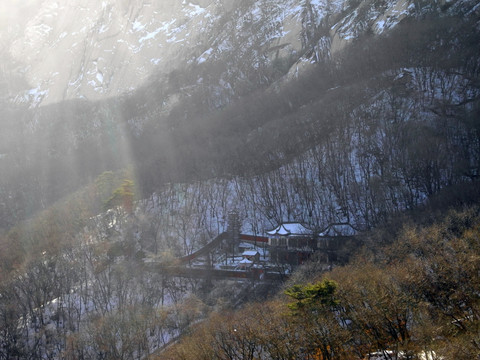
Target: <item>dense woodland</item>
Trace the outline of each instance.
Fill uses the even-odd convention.
[[[316,64],[306,72],[287,81],[288,71],[302,54],[251,70],[242,86],[227,99],[215,101],[216,77],[229,63],[190,66],[185,71],[152,78],[148,85],[122,97],[93,103],[81,99],[32,110],[1,104],[0,109],[6,131],[0,137],[0,359],[35,359],[39,358],[100,359],[164,358],[181,359],[361,359],[379,350],[401,353],[410,358],[431,350],[445,359],[465,359],[480,355],[478,277],[479,265],[480,71],[478,14],[452,18],[434,12],[419,19],[407,19],[380,37],[367,30],[335,57],[316,55]],[[238,302],[240,289],[236,283],[172,279],[146,269],[144,258],[148,252],[165,261],[194,251],[225,230],[227,215],[233,208],[239,211],[244,231],[259,234],[283,221],[301,221],[318,230],[333,222],[349,221],[364,231],[355,253],[344,254],[345,262],[328,271],[315,259],[294,274],[287,284],[272,286],[269,299],[253,293],[256,303]],[[305,47],[323,40],[328,23],[305,35]],[[194,86],[200,77],[204,81],[201,87]]]

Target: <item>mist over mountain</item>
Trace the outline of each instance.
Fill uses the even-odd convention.
[[[351,150],[339,145],[350,157],[380,151],[384,159],[377,157],[380,174],[391,173],[397,179],[399,166],[409,173],[398,180],[405,185],[405,177],[411,177],[418,197],[476,172],[477,156],[472,149],[478,109],[478,4],[474,1],[294,1],[140,1],[62,2],[33,0],[11,5],[3,4],[1,42],[2,69],[0,86],[2,126],[0,149],[3,227],[11,225],[91,181],[103,172],[133,166],[141,189],[147,195],[163,182],[186,181],[244,174],[253,175],[276,169],[323,147],[342,133],[356,144]],[[407,160],[387,171],[383,166],[399,158],[379,140],[382,121],[399,121],[412,125],[417,120],[427,127],[456,119],[460,122],[451,126],[468,137],[466,149],[449,151],[449,164],[436,165],[435,185],[420,185],[423,176],[411,175],[422,167]],[[371,117],[380,121],[371,130],[377,131],[375,151],[370,143],[373,135],[350,134],[348,128],[365,128],[361,123]],[[406,151],[403,147],[413,142],[402,129],[408,143],[387,142],[417,159],[419,150]],[[359,181],[358,159],[351,159],[355,182]]]
[[[3,66],[3,79],[9,85],[20,77],[25,84],[9,95],[11,101],[34,107],[72,99],[98,100],[116,96],[136,89],[154,74],[169,74],[175,70],[182,72],[188,67],[221,63],[215,84],[220,95],[239,91],[239,86],[247,86],[252,81],[257,84],[270,84],[273,79],[261,72],[274,64],[282,74],[295,63],[294,73],[302,62],[318,62],[333,55],[366,32],[380,34],[392,28],[406,17],[419,17],[439,11],[445,15],[473,11],[474,2],[462,1],[456,2],[442,1],[427,3],[404,1],[344,1],[340,0],[294,1],[290,0],[274,1],[164,1],[160,2],[140,1],[110,1],[66,2],[32,0],[21,4],[3,5],[2,53],[6,56]]]
[[[80,3],[76,2],[32,1],[23,5],[21,24],[16,23],[18,16],[7,16],[6,29],[2,35],[5,50],[20,66],[5,74],[7,78],[20,73],[29,86],[13,98],[15,102],[25,102],[33,106],[49,104],[65,100],[81,98],[96,100],[119,95],[136,89],[155,73],[168,74],[173,70],[183,71],[187,65],[196,65],[217,59],[240,58],[243,66],[252,68],[261,66],[279,57],[287,57],[301,51],[302,7],[294,1],[268,2],[201,1],[197,2],[166,1],[162,2],[136,1],[123,2],[109,1]],[[318,23],[325,17],[342,10],[342,2],[331,3],[314,2],[310,9],[315,16],[308,20]]]

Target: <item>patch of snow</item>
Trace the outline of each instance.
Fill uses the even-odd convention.
[[[213,48],[210,48],[203,53],[197,59],[197,64],[200,64],[206,61],[213,51]]]
[[[191,17],[197,16],[205,12],[206,10],[198,5],[190,3],[188,4],[188,8],[183,8],[183,11],[188,15]]]
[[[385,21],[383,20],[381,20],[376,23],[377,34],[378,33],[384,32],[383,31],[385,27]]]
[[[319,234],[320,237],[345,236],[354,236],[358,234],[357,230],[353,228],[350,224],[346,223],[342,223],[344,224],[333,224],[328,226],[324,231]]]
[[[48,89],[46,90],[41,90],[41,89],[40,85],[35,88],[30,89],[26,91],[23,95],[20,95],[15,98],[15,102],[25,103],[24,102],[30,103],[30,107],[33,108],[39,106],[43,99],[48,95],[49,91]]]
[[[167,22],[163,22],[161,27],[160,27],[153,31],[148,33],[144,36],[139,39],[139,42],[142,43],[148,40],[154,39],[159,33],[163,32],[167,32],[171,25],[173,25],[176,21],[176,19],[171,20],[173,21]]]
[[[100,35],[102,33],[106,33],[104,32],[108,31],[108,27],[109,29],[108,25],[104,24],[103,23],[100,29],[99,30]]]
[[[48,35],[53,29],[52,27],[44,23],[37,26],[36,29],[40,34],[43,34]]]
[[[83,67],[82,69],[79,73],[78,77],[74,80],[69,82],[68,85],[71,86],[79,86],[81,82],[83,79]]]
[[[99,83],[103,83],[104,78],[102,73],[101,72],[97,72],[96,77],[96,78]]]
[[[332,30],[336,31],[343,39],[348,40],[355,38],[354,33],[354,26],[356,22],[357,18],[357,10],[356,10],[348,16],[343,19],[340,23],[335,24],[332,28]]]
[[[285,223],[278,226],[274,229],[266,232],[267,234],[272,235],[282,235],[280,236],[289,235],[301,235],[310,234],[313,232],[309,229],[308,229],[301,224],[299,223]]]
[[[132,27],[132,28],[135,32],[142,31],[145,29],[146,25],[145,25],[140,22],[136,20],[136,21],[133,22]]]

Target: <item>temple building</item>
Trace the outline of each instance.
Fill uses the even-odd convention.
[[[301,264],[310,257],[311,254],[317,250],[317,240],[314,231],[299,223],[283,223],[273,229],[266,232],[268,239],[268,243],[270,247],[270,251],[271,261],[278,263],[297,265]]]
[[[325,261],[329,263],[341,261],[344,256],[344,252],[348,251],[355,244],[351,244],[354,240],[356,235],[358,235],[358,230],[348,223],[333,223],[328,226],[318,235],[317,248],[322,254]]]
[[[268,243],[270,250],[271,261],[279,264],[300,265],[314,253],[318,253],[318,258],[327,263],[342,261],[348,254],[350,249],[355,248],[355,237],[358,233],[358,230],[348,223],[336,223],[328,225],[324,230],[318,233],[311,229],[300,223],[282,223],[275,228],[266,232],[268,239]]]

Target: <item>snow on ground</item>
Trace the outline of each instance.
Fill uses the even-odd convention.
[[[14,98],[14,103],[28,103],[30,107],[30,108],[34,108],[40,105],[44,97],[48,95],[49,91],[48,89],[43,91],[40,85],[35,88],[30,89],[24,92],[23,94],[17,95],[15,99]]]
[[[212,54],[213,50],[213,48],[210,48],[207,50],[201,55],[197,58],[197,63],[200,64],[206,61],[211,54]]]
[[[149,40],[155,39],[155,38],[158,34],[162,32],[167,33],[172,25],[174,25],[176,21],[176,19],[172,19],[171,21],[167,22],[162,22],[160,27],[159,27],[153,31],[149,32],[138,40],[140,44],[141,43],[142,43]]]
[[[187,6],[182,8],[182,10],[188,17],[192,18],[196,16],[198,16],[205,13],[206,11],[206,9],[205,9],[200,6],[189,2]]]

